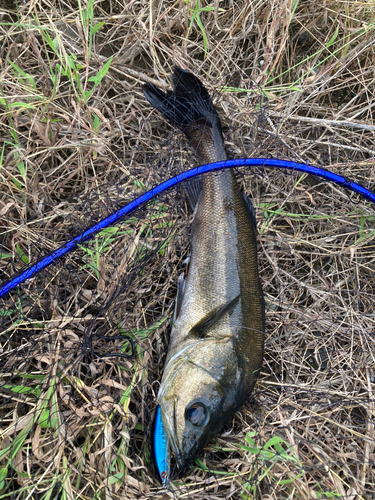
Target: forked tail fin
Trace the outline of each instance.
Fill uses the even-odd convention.
[[[146,98],[169,122],[183,131],[191,144],[202,161],[206,163],[227,159],[224,146],[220,120],[207,91],[198,78],[191,73],[175,66],[174,71],[170,78],[174,90],[165,93],[151,83],[143,85],[143,91]]]

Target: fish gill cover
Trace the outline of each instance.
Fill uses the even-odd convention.
[[[171,469],[173,492],[162,488],[153,465],[151,433],[158,389],[167,349],[178,276],[188,270],[191,211],[180,188],[164,193],[1,298],[0,373],[0,498],[24,499],[227,498],[346,498],[351,500],[374,497],[374,209],[365,199],[309,176],[259,168],[239,171],[240,184],[255,205],[258,227],[259,267],[266,303],[266,331],[264,364],[251,399],[183,474]],[[209,89],[222,121],[227,149],[231,157],[279,157],[326,167],[374,189],[374,144],[372,68],[374,27],[370,6],[317,5],[313,2],[231,3],[189,3],[171,4],[43,1],[33,4],[7,2],[0,12],[1,202],[1,279],[5,280],[163,180],[196,165],[182,134],[172,129],[149,106],[140,89],[147,80],[165,89],[174,63],[194,71]]]

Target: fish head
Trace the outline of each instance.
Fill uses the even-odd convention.
[[[234,355],[232,342],[221,342],[219,347],[212,342],[203,341],[200,345],[192,346],[167,364],[158,396],[165,430],[171,449],[175,455],[179,470],[183,469],[196,458],[200,451],[207,443],[235,413],[244,402],[237,399],[241,391],[242,378],[237,359]]]

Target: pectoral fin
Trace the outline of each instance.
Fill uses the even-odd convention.
[[[215,308],[211,311],[203,318],[190,330],[189,334],[194,336],[200,339],[204,337],[213,326],[227,313],[231,314],[236,306],[240,298],[240,294],[232,300],[223,306],[219,306]]]

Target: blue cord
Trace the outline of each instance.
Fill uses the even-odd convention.
[[[235,159],[217,162],[201,166],[182,173],[162,183],[96,224],[37,262],[31,265],[14,277],[3,284],[0,288],[0,298],[22,283],[33,277],[40,271],[48,266],[57,259],[68,253],[100,231],[114,224],[121,218],[164,191],[177,185],[182,182],[211,171],[218,171],[227,168],[247,166],[256,166],[278,168],[307,173],[335,183],[349,190],[354,191],[373,203],[375,203],[375,194],[359,184],[352,182],[344,177],[324,169],[305,164],[285,160],[258,158],[248,158],[246,159]]]

